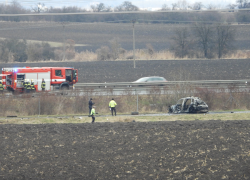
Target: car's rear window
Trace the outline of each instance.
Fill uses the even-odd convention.
[[[141,78],[134,82],[144,82],[149,78],[143,77],[145,78]]]

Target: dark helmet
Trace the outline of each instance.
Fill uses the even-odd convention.
[[[114,100],[114,98],[111,99]]]

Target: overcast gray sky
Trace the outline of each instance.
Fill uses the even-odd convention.
[[[108,6],[114,7],[119,5],[123,3],[125,1],[123,0],[104,0],[100,1],[92,0],[17,0],[21,5],[27,8],[32,7],[33,7],[40,2],[41,3],[48,7],[52,6],[54,7],[73,6],[77,6],[83,8],[89,8],[91,5],[99,3],[103,3]],[[170,8],[172,3],[176,3],[180,0],[134,0],[130,2],[140,8],[152,10],[154,9],[161,8],[163,4],[167,4]],[[236,2],[236,0],[187,0],[185,1],[189,4],[192,4],[196,2],[202,2],[205,6],[209,4],[212,4],[219,8],[224,8],[229,4],[237,3]],[[0,3],[5,4],[9,4],[12,0],[0,0]]]

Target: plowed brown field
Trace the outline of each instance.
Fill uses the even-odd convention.
[[[241,180],[250,178],[250,121],[215,121],[193,121],[185,122],[181,121],[171,122],[129,122],[125,123],[65,124],[18,125],[0,125],[0,179],[6,180],[13,179],[54,179],[58,180],[65,179],[71,180],[82,179],[167,179],[175,180],[190,179],[211,179]]]
[[[146,61],[136,61],[136,68],[133,67],[133,61],[109,61],[87,62],[59,62],[37,63],[22,63],[4,64],[0,64],[0,68],[7,67],[22,67],[26,66],[35,67],[74,67],[78,69],[79,73],[79,83],[87,83],[122,82],[129,82],[134,81],[142,77],[149,76],[161,76],[165,77],[168,81],[181,80],[227,80],[250,79],[250,72],[249,59],[240,59],[226,60],[220,59],[222,60],[164,60],[156,61],[158,60]]]

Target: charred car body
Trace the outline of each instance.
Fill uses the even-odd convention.
[[[176,105],[169,106],[169,113],[207,113],[208,111],[208,105],[203,101],[200,98],[196,97],[185,97],[187,98],[182,98],[179,100],[178,101]]]

